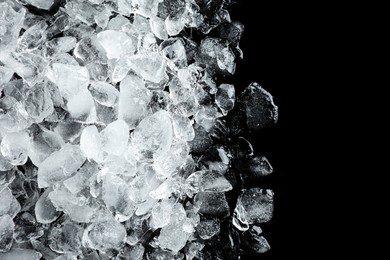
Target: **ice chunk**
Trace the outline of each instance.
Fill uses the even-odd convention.
[[[225,217],[230,215],[230,211],[229,206],[227,202],[226,197],[224,192],[201,192],[195,195],[194,202],[197,207],[199,207],[199,213],[205,214],[207,215],[221,217]]]
[[[0,146],[2,155],[13,165],[21,165],[25,164],[28,158],[28,152],[30,140],[29,136],[26,130],[17,132],[9,133],[3,137],[2,141]]]
[[[0,66],[0,91],[2,88],[3,84],[9,82],[12,77],[14,73],[14,71],[6,67],[2,66]]]
[[[54,221],[60,216],[61,212],[57,211],[50,200],[48,198],[49,193],[52,191],[52,188],[47,188],[44,192],[39,198],[35,205],[34,211],[36,216],[37,222],[44,224],[48,224],[53,222]]]
[[[117,102],[119,97],[119,92],[115,87],[108,83],[100,81],[92,81],[89,90],[91,93],[96,102],[104,106],[110,107],[114,106]]]
[[[11,190],[7,187],[1,191],[0,194],[0,216],[7,214],[10,208],[13,197]]]
[[[213,144],[213,140],[211,138],[209,134],[203,127],[198,124],[195,124],[194,127],[195,134],[195,138],[190,142],[191,150],[192,152],[197,153],[201,153]]]
[[[52,56],[53,55],[60,53],[65,53],[70,51],[75,48],[77,41],[78,40],[74,37],[69,36],[65,36],[63,37],[58,37],[46,42],[46,43],[48,54]]]
[[[16,242],[18,243],[29,242],[31,238],[32,239],[36,239],[42,236],[43,236],[44,232],[43,228],[39,226],[36,222],[35,218],[28,212],[23,212],[16,221],[15,224],[15,233],[14,237]]]
[[[3,61],[3,52],[10,52],[15,48],[18,36],[21,29],[26,11],[26,9],[22,8],[16,12],[11,4],[7,2],[1,2],[0,5],[0,60]]]
[[[44,118],[52,114],[54,110],[54,108],[50,92],[46,84],[38,83],[27,91],[26,98],[24,102],[25,107],[27,112],[37,123],[42,122]]]
[[[127,61],[130,68],[140,75],[143,78],[154,83],[158,83],[162,81],[167,77],[166,72],[167,63],[167,59],[157,53],[152,53],[146,54],[137,54],[128,58]]]
[[[125,121],[119,119],[113,122],[108,125],[101,131],[100,136],[102,144],[102,150],[110,154],[119,155],[123,154],[126,150],[128,145],[129,133],[129,128]]]
[[[41,21],[36,24],[30,27],[24,32],[22,36],[18,38],[16,49],[17,52],[31,52],[35,50],[40,49],[42,45],[46,42],[46,31],[47,25],[45,21]]]
[[[249,129],[256,131],[276,123],[278,119],[278,107],[274,103],[272,96],[257,83],[253,82],[246,88],[238,98],[238,102],[242,108],[246,115],[246,123]]]
[[[205,240],[209,239],[220,232],[220,223],[219,219],[215,218],[217,219],[206,219],[201,221],[195,229],[196,229],[197,233],[201,239]]]
[[[184,247],[189,237],[189,233],[185,232],[181,226],[179,225],[169,225],[164,227],[163,227],[160,232],[158,239],[159,244],[162,249],[166,249],[170,250],[175,254]]]
[[[272,173],[273,172],[273,168],[265,156],[257,156],[249,159],[247,163],[244,166],[242,174],[241,174],[246,184],[247,183],[251,183],[251,182],[259,180],[260,177],[266,176]]]
[[[241,223],[256,224],[264,223],[270,221],[272,217],[273,213],[273,192],[270,190],[265,190],[258,188],[254,188],[246,190],[244,189],[242,193],[239,197],[237,201],[236,207],[234,212],[233,223],[238,229],[242,230],[248,228],[242,228]]]
[[[164,20],[158,17],[154,17],[154,18],[149,20],[150,22],[151,31],[152,31],[157,38],[164,40],[168,39],[168,35]]]
[[[189,176],[186,180],[186,184],[188,188],[187,192],[191,195],[200,191],[207,192],[223,192],[227,191],[232,190],[232,186],[226,178],[217,172],[203,170],[195,172]]]
[[[85,89],[74,96],[70,99],[69,100],[67,104],[68,111],[72,117],[78,121],[84,122],[87,123],[91,123],[96,122],[96,110],[94,100],[91,94],[88,90]]]
[[[71,193],[75,194],[79,193],[84,190],[89,188],[90,183],[92,182],[92,178],[97,175],[98,171],[99,171],[98,164],[92,161],[90,162],[86,161],[83,165],[77,172],[75,175],[69,178],[64,181],[64,185]]]
[[[83,241],[83,245],[90,248],[100,250],[104,252],[110,249],[118,248],[125,242],[126,236],[126,230],[124,226],[112,218],[108,218],[108,219],[93,223],[86,228],[83,235],[82,239]]]
[[[254,226],[249,229],[249,231],[244,233],[244,244],[252,251],[256,253],[264,253],[270,250],[270,246],[267,240],[261,235],[262,231],[260,227],[258,226]]]
[[[195,134],[193,126],[192,127],[193,123],[194,122],[187,117],[180,115],[175,114],[171,114],[172,122],[173,127],[175,136],[176,137],[184,141],[191,141],[195,138]]]
[[[72,176],[75,172],[84,162],[86,158],[80,149],[79,145],[73,145],[67,144],[61,149],[53,153],[40,164],[38,171],[38,187],[43,188],[48,187],[56,183],[64,180]]]
[[[48,10],[49,10],[52,5],[54,4],[54,0],[23,0],[27,3],[41,9]]]
[[[64,64],[58,63],[52,63],[52,69],[48,72],[47,77],[58,86],[61,94],[64,98],[69,99],[77,95],[84,90],[86,90],[89,83],[89,73],[87,68],[75,65]]]
[[[153,209],[151,213],[152,214],[151,219],[151,224],[153,228],[160,228],[165,226],[169,224],[170,220],[171,213],[173,210],[173,205],[171,201],[167,200],[163,200],[157,204],[156,205]]]
[[[149,90],[145,88],[145,82],[141,78],[136,75],[131,73],[122,80],[120,84],[119,109],[118,107],[118,118],[124,120],[128,125],[130,129],[134,129],[139,123],[148,113],[148,105],[151,99],[151,94]]]
[[[219,107],[224,115],[227,115],[227,112],[232,110],[234,106],[235,100],[235,90],[233,85],[229,84],[221,84],[218,88],[215,98],[216,103]]]
[[[108,59],[118,59],[124,55],[130,55],[134,54],[135,50],[135,46],[133,44],[132,39],[128,35],[123,32],[111,30],[107,30],[101,32],[97,34],[97,41],[102,45],[106,52]]]
[[[1,257],[1,252],[7,252],[10,250],[13,243],[14,227],[14,223],[9,215],[5,214],[7,215],[0,216],[0,255]]]
[[[142,120],[139,124],[135,129],[132,136],[131,143],[134,148],[135,157],[139,160],[143,160],[150,161],[159,156],[166,153],[169,149],[171,145],[172,141],[172,127],[171,120],[168,113],[164,110],[160,110],[154,114]]]
[[[98,44],[96,40],[96,36],[94,35],[92,36],[86,36],[79,41],[76,45],[73,51],[73,54],[76,59],[81,65],[85,65],[92,62],[97,61],[100,57],[100,51],[101,47]]]
[[[85,128],[84,129],[81,135],[80,140],[80,148],[84,153],[87,157],[88,159],[92,159],[96,161],[97,163],[101,163],[103,160],[103,156],[101,140],[99,133],[96,126],[92,125]]]
[[[54,127],[54,131],[60,135],[64,141],[68,141],[72,142],[80,136],[82,132],[83,128],[83,127],[82,123],[77,122],[73,121],[62,121],[58,123],[56,127]]]
[[[219,118],[223,116],[218,110],[216,107],[212,106],[202,106],[198,111],[196,115],[195,116],[195,121],[200,125],[207,131],[210,132],[211,130],[214,126],[217,118]]]
[[[184,46],[184,42],[185,41],[180,38],[174,38],[166,40],[160,44],[161,53],[163,54],[173,62],[178,69],[185,68],[188,66],[187,63],[187,58],[186,51]]]
[[[178,9],[175,13],[171,13],[165,20],[165,27],[166,25],[168,35],[173,36],[178,35],[184,28],[185,24],[184,13],[185,9],[183,8]]]
[[[55,252],[63,254],[64,253],[70,253],[77,254],[81,253],[81,248],[82,246],[81,241],[82,235],[84,230],[83,227],[74,222],[66,220],[59,225],[57,225],[51,229],[48,235],[49,245],[50,249]]]
[[[235,70],[235,57],[233,53],[229,47],[228,42],[221,39],[213,38],[209,37],[201,41],[200,50],[206,60],[204,60],[204,63],[211,67],[211,68],[222,72],[228,74],[234,74]]]
[[[41,259],[42,254],[36,251],[31,249],[13,248],[11,250],[6,253],[0,253],[0,258],[3,260],[37,260]]]
[[[144,246],[141,244],[136,244],[135,246],[129,247],[125,247],[123,254],[121,254],[121,258],[119,259],[128,260],[142,260],[145,250]]]
[[[31,136],[28,154],[31,160],[37,167],[47,158],[54,152],[60,150],[65,144],[60,135],[52,131],[46,129],[37,125],[33,125],[31,131]]]

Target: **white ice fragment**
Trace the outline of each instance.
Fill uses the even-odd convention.
[[[81,91],[76,95],[69,99],[68,103],[67,104],[68,111],[73,118],[78,121],[86,123],[92,123],[96,122],[97,117],[95,104],[93,98],[91,94],[88,90],[84,89],[85,90]]]
[[[87,68],[85,67],[74,65],[65,64],[57,63],[52,63],[52,69],[48,70],[47,76],[50,80],[58,86],[61,94],[64,98],[69,99],[77,95],[81,92],[87,89],[89,82],[89,73]]]
[[[101,163],[103,160],[103,154],[101,140],[97,127],[94,125],[90,125],[83,129],[83,131],[80,138],[80,148],[84,153],[87,157],[88,159],[92,159],[96,161],[97,163]]]
[[[158,8],[158,4],[163,1],[161,0],[132,0],[131,3],[132,8],[134,12],[143,16],[147,18],[153,17],[157,15]]]
[[[155,17],[150,19],[150,24],[151,30],[157,38],[161,39],[162,40],[167,40],[169,36],[168,35],[164,20],[158,17]]]
[[[41,9],[48,10],[49,10],[52,5],[53,5],[55,0],[23,0],[27,3]]]
[[[182,9],[173,15],[169,15],[165,20],[165,27],[166,25],[168,35],[173,36],[174,36],[180,33],[184,28],[185,24],[185,20],[183,15],[184,11],[184,9]]]
[[[183,165],[186,161],[189,153],[189,148],[188,143],[184,142],[177,141],[173,143],[168,151],[164,153],[162,153],[154,159],[154,164],[153,166],[156,172],[157,177],[162,180],[168,177],[175,175],[178,171],[179,167]]]
[[[13,196],[11,190],[7,187],[1,191],[0,194],[0,216],[7,214],[10,209],[11,203]]]
[[[125,121],[119,119],[106,126],[100,133],[101,140],[102,144],[102,150],[110,154],[119,155],[123,154],[126,150],[128,145],[129,133],[129,128]]]
[[[124,226],[112,218],[108,218],[108,219],[93,223],[86,228],[83,235],[82,240],[84,246],[94,249],[97,249],[104,252],[110,249],[118,248],[125,242],[126,236],[126,230]]]
[[[119,109],[118,107],[118,118],[124,120],[128,125],[130,129],[134,129],[138,124],[148,113],[148,105],[151,99],[151,94],[149,90],[145,86],[145,82],[138,76],[132,73],[131,73],[122,80],[120,84]]]
[[[60,216],[61,212],[56,210],[51,201],[48,197],[49,194],[52,190],[52,188],[47,188],[44,192],[39,198],[35,205],[35,206],[34,210],[37,222],[44,224],[48,224],[53,222],[54,221]]]
[[[191,141],[195,138],[195,133],[193,127],[193,121],[189,119],[190,118],[184,116],[171,113],[172,123],[174,131],[175,137],[181,140],[186,141]]]
[[[111,107],[115,105],[116,104],[119,97],[119,92],[115,87],[108,83],[100,81],[91,81],[91,83],[89,89],[95,101],[104,106]]]
[[[97,41],[102,45],[106,52],[108,59],[118,59],[124,55],[132,55],[135,51],[135,47],[131,39],[128,35],[123,32],[111,30],[107,30],[101,32],[97,34]]]
[[[2,90],[2,88],[3,84],[7,83],[12,77],[14,73],[14,71],[6,67],[0,65],[0,90]]]
[[[169,224],[172,210],[173,210],[173,203],[168,200],[162,200],[162,201],[155,205],[151,212],[151,226],[157,229],[157,228],[161,228]]]
[[[37,260],[41,259],[42,255],[42,254],[36,251],[31,249],[13,248],[11,250],[6,253],[0,253],[1,259],[4,260]]]
[[[26,98],[24,102],[25,107],[28,114],[38,123],[42,122],[45,118],[52,114],[54,110],[54,107],[50,92],[46,84],[42,84],[38,83],[28,90],[26,94]]]
[[[0,147],[1,152],[4,157],[13,165],[21,165],[25,164],[28,158],[28,152],[30,141],[27,131],[22,131],[9,133],[3,137]]]
[[[157,158],[161,155],[166,153],[169,149],[171,145],[172,141],[172,125],[171,120],[168,113],[164,110],[160,110],[152,115],[147,117],[141,121],[134,131],[132,136],[131,143],[134,148],[134,153],[138,161],[153,161],[154,158]]]
[[[127,61],[129,66],[133,70],[146,80],[156,83],[160,82],[167,77],[166,72],[167,63],[167,59],[157,53],[153,53],[143,54],[137,54],[128,58]]]
[[[38,49],[39,48],[46,42],[46,31],[47,25],[45,21],[41,21],[36,24],[30,27],[24,32],[22,36],[18,38],[16,49],[17,52],[31,52]]]
[[[65,53],[70,51],[75,48],[77,41],[78,40],[74,37],[69,36],[66,36],[62,37],[58,37],[46,42],[46,46],[48,47],[48,53],[52,54],[53,55],[59,53]]]
[[[75,172],[84,162],[86,158],[78,145],[74,145],[66,144],[62,149],[53,153],[40,164],[38,171],[38,186],[41,188],[49,187],[72,176]]]
[[[0,6],[0,61],[4,62],[3,58],[4,53],[9,53],[15,49],[20,30],[21,30],[26,11],[25,7],[17,11],[16,12],[10,3],[1,1]]]
[[[0,216],[0,258],[2,252],[7,252],[11,249],[13,242],[14,229],[15,225],[12,219],[9,215],[5,214],[6,215]]]
[[[232,110],[234,106],[235,102],[235,89],[233,85],[229,84],[221,84],[218,88],[217,92],[215,96],[215,103],[219,106],[221,110],[224,115],[227,115],[227,112]]]

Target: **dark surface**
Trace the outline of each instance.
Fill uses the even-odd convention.
[[[302,173],[305,157],[298,161],[300,148],[295,144],[299,143],[299,138],[296,134],[300,127],[298,118],[303,116],[302,110],[299,114],[297,96],[300,89],[299,77],[303,72],[299,70],[299,52],[296,48],[296,42],[300,39],[298,22],[299,17],[294,15],[295,8],[276,2],[272,5],[269,1],[255,1],[243,0],[238,5],[234,5],[229,10],[232,20],[238,20],[245,26],[240,45],[244,55],[243,61],[238,61],[235,74],[231,79],[236,88],[236,96],[244,88],[254,81],[258,83],[274,97],[274,102],[279,108],[279,119],[277,124],[270,127],[244,136],[253,146],[255,155],[264,156],[268,159],[274,170],[270,176],[266,176],[261,183],[253,184],[265,188],[272,188],[275,193],[275,207],[274,216],[270,223],[261,225],[264,237],[268,240],[272,250],[263,254],[252,254],[247,248],[243,259],[288,259],[285,257],[303,256],[310,251],[310,245],[306,241],[310,238],[305,234],[304,222],[308,217],[302,209],[311,205],[306,204],[303,192],[299,186],[303,180]]]

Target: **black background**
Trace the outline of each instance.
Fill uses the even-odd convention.
[[[306,209],[312,205],[306,201],[310,195],[302,191],[304,157],[305,151],[299,144],[301,134],[297,135],[302,126],[299,121],[306,115],[299,109],[300,105],[298,97],[302,88],[302,79],[305,71],[300,70],[300,64],[304,63],[299,46],[301,41],[299,12],[295,12],[298,7],[269,1],[257,1],[243,0],[238,4],[231,6],[229,10],[232,20],[240,21],[245,27],[240,46],[244,54],[243,60],[237,62],[236,72],[232,80],[236,88],[236,95],[253,81],[258,82],[262,87],[273,95],[275,104],[279,107],[279,121],[275,126],[252,133],[245,137],[253,144],[255,154],[266,156],[274,169],[272,176],[265,180],[263,188],[272,188],[275,193],[275,210],[273,220],[269,223],[262,225],[264,237],[268,240],[272,250],[260,255],[256,255],[246,251],[243,259],[285,259],[291,257],[309,255],[314,257],[319,255],[310,253],[312,245],[316,241],[308,241],[312,238],[306,234],[309,216]]]

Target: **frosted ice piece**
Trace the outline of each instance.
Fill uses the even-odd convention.
[[[83,234],[82,241],[83,239],[83,245],[90,248],[99,250],[104,252],[110,249],[114,249],[119,248],[125,242],[126,238],[126,231],[125,227],[114,219],[109,218],[109,219],[98,222],[93,223],[86,228]]]
[[[49,245],[50,249],[57,253],[70,253],[77,254],[81,253],[81,248],[82,246],[81,241],[82,235],[84,230],[83,227],[74,222],[66,220],[59,225],[57,225],[50,229],[48,236]]]
[[[123,32],[111,30],[107,30],[101,32],[97,34],[97,41],[101,44],[105,51],[108,59],[118,59],[124,55],[132,55],[135,51],[135,47],[131,39],[128,35]]]
[[[127,62],[127,58],[124,56],[123,56],[114,63],[112,71],[111,78],[112,82],[116,83],[122,81],[130,71],[130,67]]]
[[[189,234],[183,230],[181,226],[177,225],[170,225],[163,227],[160,232],[160,234],[158,238],[159,245],[162,249],[166,249],[170,250],[175,254],[184,247],[189,237]]]
[[[92,81],[90,85],[89,90],[91,93],[96,102],[104,106],[110,107],[114,106],[117,102],[119,98],[119,92],[115,87],[108,83],[100,81]]]
[[[226,197],[224,192],[200,192],[194,196],[194,203],[198,208],[199,206],[199,213],[205,214],[207,215],[221,217],[225,217],[230,215],[230,211],[229,206],[227,202]]]
[[[52,190],[52,188],[48,188],[42,194],[39,198],[35,205],[34,210],[37,222],[43,224],[47,224],[51,223],[57,219],[61,214],[61,212],[56,210],[51,201],[48,197],[49,194]]]
[[[133,70],[146,80],[150,81],[154,83],[159,83],[167,77],[166,72],[167,63],[167,59],[157,53],[150,53],[146,54],[137,54],[132,56],[127,59],[128,64],[132,70]]]
[[[82,123],[77,122],[73,121],[60,121],[54,129],[54,132],[58,133],[61,136],[64,141],[68,141],[72,142],[80,136],[82,132],[83,128],[83,127]]]
[[[2,90],[2,85],[8,82],[9,82],[12,77],[14,73],[14,71],[6,67],[2,66],[0,66],[0,90]]]
[[[47,48],[48,54],[51,56],[60,53],[65,53],[70,51],[75,48],[77,41],[78,40],[74,37],[69,36],[66,36],[62,37],[58,37],[51,40],[45,43],[48,49]]]
[[[42,46],[46,41],[46,31],[47,25],[45,21],[41,21],[36,24],[30,27],[24,32],[22,36],[18,38],[16,49],[17,52],[31,52],[38,49],[42,47]]]
[[[241,231],[245,231],[249,229],[249,224],[247,219],[246,218],[246,212],[243,206],[241,205],[236,205],[235,209],[233,213],[233,218],[232,222],[235,227],[239,230]]]
[[[215,38],[208,37],[201,41],[200,49],[201,53],[206,57],[205,63],[211,63],[207,66],[214,66],[218,70],[224,73],[230,74],[234,74],[235,70],[235,57],[228,44],[227,41]]]
[[[4,136],[1,142],[0,148],[1,152],[5,159],[6,159],[13,165],[21,165],[25,164],[28,158],[28,152],[30,140],[29,136],[27,131],[21,131],[17,132],[9,133]]]
[[[77,95],[84,90],[86,90],[89,83],[89,73],[87,68],[75,65],[64,64],[58,63],[52,63],[52,69],[47,73],[47,77],[54,83],[58,86],[61,94],[64,98],[69,99]]]
[[[180,38],[173,38],[166,40],[160,44],[161,53],[163,54],[173,62],[178,69],[187,67],[187,56],[186,51],[184,46],[184,42],[185,41]]]
[[[26,9],[22,8],[16,12],[10,3],[6,2],[2,2],[0,5],[0,60],[3,61],[3,52],[9,52],[14,50],[19,34],[23,24],[24,16],[25,18]]]
[[[50,192],[48,196],[54,206],[58,211],[62,211],[70,217],[73,221],[83,223],[89,223],[94,215],[96,211],[88,205],[86,199],[82,197],[77,196],[74,194],[72,194],[66,187],[62,186]]]
[[[150,22],[151,31],[153,32],[156,37],[162,40],[167,40],[169,36],[168,35],[164,20],[158,17],[155,17],[149,20]]]
[[[200,259],[201,259],[200,254],[200,253],[204,247],[204,245],[198,242],[189,242],[185,248],[185,252],[186,260],[191,260],[195,258],[196,257]]]
[[[12,199],[13,197],[11,190],[7,187],[1,191],[0,194],[0,216],[7,214],[10,208]]]
[[[192,194],[200,192],[223,192],[228,191],[233,189],[233,188],[229,181],[222,175],[217,172],[207,170],[198,171],[193,173],[187,178],[185,182],[187,186],[187,192],[192,198]]]
[[[0,253],[0,256],[2,260],[37,260],[41,259],[42,255],[42,254],[36,251],[31,249],[13,248],[11,250],[5,253]]]
[[[36,7],[40,9],[49,10],[52,5],[54,4],[54,0],[24,0],[24,2],[25,2]]]
[[[13,165],[9,163],[8,159],[7,159],[3,156],[1,152],[0,153],[0,171],[7,171],[13,168],[14,167]],[[1,187],[1,184],[0,186]],[[1,191],[1,188],[0,189]]]
[[[267,222],[271,220],[273,213],[273,193],[270,189],[265,190],[258,188],[253,188],[246,190],[244,189],[242,193],[238,198],[233,219],[233,224],[239,229],[241,225],[240,222],[244,223],[253,224],[258,224]],[[234,220],[236,217],[238,221]]]
[[[16,132],[28,127],[31,123],[28,118],[28,114],[26,111],[24,106],[14,98],[9,96],[5,96],[0,99],[0,106],[3,111],[0,115],[0,132],[4,136],[8,132]]]
[[[167,200],[162,200],[162,201],[155,205],[151,212],[151,218],[150,222],[152,227],[156,229],[161,228],[168,225],[170,221],[171,214],[173,210],[173,205],[171,201]]]
[[[195,138],[190,142],[191,150],[192,152],[197,153],[201,153],[213,144],[213,140],[211,138],[209,134],[203,127],[198,124],[194,124]]]
[[[14,237],[16,242],[18,243],[22,243],[29,242],[31,238],[32,239],[37,239],[43,236],[44,232],[43,228],[38,225],[33,215],[32,215],[28,212],[23,212],[18,218],[15,223],[15,228]]]
[[[49,187],[72,176],[75,172],[84,162],[86,158],[78,145],[73,145],[67,144],[61,149],[53,153],[40,164],[38,171],[38,184],[39,188]]]
[[[118,177],[110,173],[108,173],[103,180],[102,191],[102,198],[108,209],[114,214],[116,219],[121,222],[128,220],[133,214],[135,210],[135,207],[130,198],[129,190],[130,188],[125,181]]]
[[[216,235],[220,232],[220,223],[219,219],[215,218],[217,219],[206,219],[201,221],[195,228],[198,235],[201,239],[206,240]]]
[[[216,103],[219,107],[224,115],[227,115],[227,112],[232,110],[234,106],[235,100],[235,89],[233,85],[229,84],[221,84],[218,88],[215,98]]]
[[[84,153],[87,157],[88,159],[92,159],[96,161],[97,163],[101,163],[103,160],[103,156],[101,140],[97,127],[95,125],[91,125],[84,128],[84,129],[81,135],[80,140],[80,148]]]
[[[243,172],[241,174],[245,183],[248,183],[259,180],[261,177],[266,176],[272,173],[273,172],[273,168],[265,156],[257,156],[249,159],[247,163],[244,166]]]
[[[129,24],[130,24],[130,20],[125,17],[121,15],[118,15],[114,17],[109,21],[106,29],[109,30],[121,31],[124,25]],[[118,1],[118,5],[124,1],[118,0]],[[119,10],[122,11],[124,10]]]
[[[278,122],[278,107],[274,103],[273,99],[270,93],[265,90],[257,83],[253,82],[244,90],[238,98],[238,102],[242,105],[242,110],[244,110],[246,115],[246,122],[249,129],[256,131],[272,125]]]
[[[171,145],[172,141],[172,127],[171,120],[168,113],[164,110],[160,110],[154,114],[143,119],[135,129],[132,136],[131,143],[134,148],[134,153],[138,161],[151,161],[155,158],[157,158],[161,155],[166,153],[169,149]]]
[[[139,123],[148,113],[148,105],[151,99],[151,94],[149,90],[145,86],[145,82],[138,76],[132,73],[131,73],[122,80],[120,84],[119,106],[118,111],[118,118],[124,120],[128,125],[130,129],[134,129]]]
[[[36,126],[34,130],[31,131],[31,136],[29,148],[28,155],[35,166],[39,167],[42,162],[47,158],[54,152],[60,150],[65,144],[63,140],[60,135],[54,132],[41,127]]]
[[[183,165],[186,161],[189,153],[189,147],[186,142],[174,142],[168,151],[155,159],[154,162],[154,168],[156,172],[156,176],[162,180],[168,177],[175,175],[178,171],[179,167]]]
[[[156,204],[159,201],[155,199],[149,197],[147,200],[137,205],[137,209],[135,213],[135,215],[140,216],[144,215],[152,210],[152,209]]]
[[[83,165],[77,172],[75,175],[67,179],[63,182],[65,187],[71,192],[71,193],[76,194],[87,188],[89,188],[89,186],[91,182],[90,178],[92,178],[97,175],[98,171],[99,171],[98,164],[94,162],[90,162],[88,161],[83,164]]]
[[[7,214],[13,219],[14,218],[15,218],[17,214],[21,211],[21,206],[17,199],[13,196],[11,199],[10,208]],[[24,206],[29,204],[27,203]]]
[[[102,150],[110,154],[119,155],[123,154],[126,150],[128,145],[129,133],[129,128],[125,121],[119,119],[107,125],[100,133],[100,136],[102,144]]]
[[[153,17],[157,15],[158,7],[159,2],[161,2],[160,0],[156,1],[157,0],[132,0],[131,3],[133,11],[134,12],[143,16],[147,18]]]
[[[207,131],[210,132],[210,130],[214,127],[216,119],[222,117],[223,115],[219,112],[217,108],[213,106],[202,106],[198,111],[196,115],[195,116],[195,121],[200,125]]]
[[[173,181],[172,179],[167,179],[160,185],[155,189],[150,192],[149,191],[149,196],[154,199],[160,200],[161,199],[166,199],[170,197],[173,192],[174,192]]]
[[[84,89],[86,90],[81,91],[76,95],[69,99],[67,105],[68,111],[70,114],[75,120],[87,123],[92,123],[96,122],[97,117],[95,105],[94,100],[91,94],[88,90]]]
[[[38,123],[42,122],[44,118],[52,114],[54,110],[54,108],[50,92],[46,84],[42,84],[38,83],[27,91],[26,98],[24,102],[25,107],[28,114]]]
[[[5,214],[7,215],[0,216],[0,255],[1,257],[1,252],[8,252],[11,248],[13,243],[14,227],[14,223],[9,215]]]
[[[178,35],[184,28],[185,24],[184,13],[185,9],[184,8],[180,8],[180,9],[175,12],[177,13],[170,14],[165,20],[165,27],[166,25],[168,35],[173,36]]]
[[[99,46],[101,50],[101,48],[98,44],[96,40],[96,36],[94,35],[92,36],[87,36],[83,38],[78,42],[77,43],[73,51],[73,54],[76,59],[81,65],[85,65],[91,62],[98,60],[99,57],[100,59],[100,55]]]

